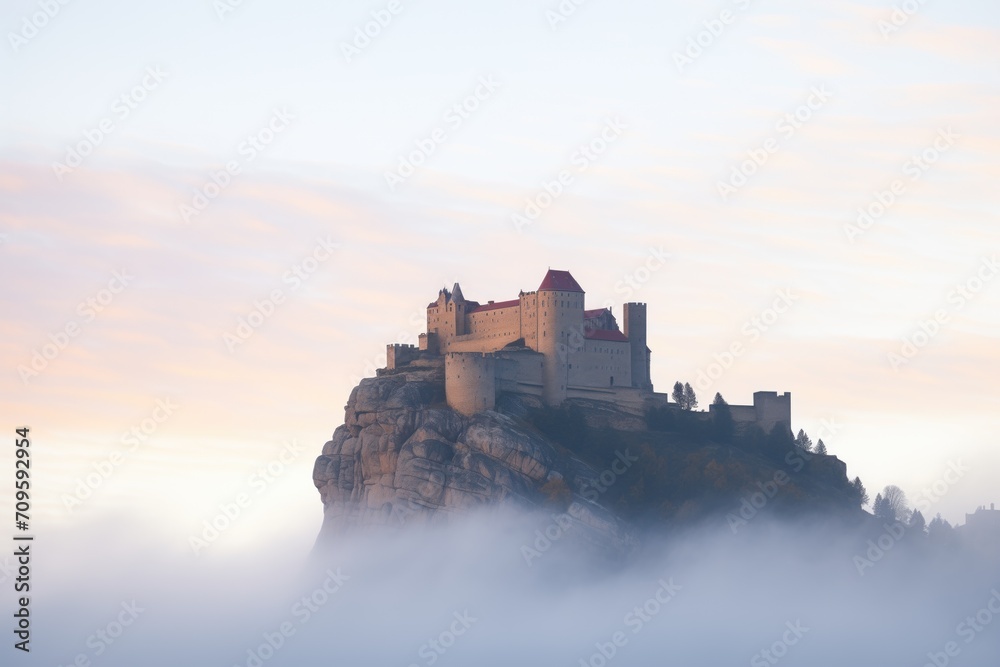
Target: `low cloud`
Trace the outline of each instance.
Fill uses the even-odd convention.
[[[225,665],[510,665],[788,664],[817,666],[851,664],[931,664],[939,654],[962,666],[992,665],[996,649],[994,622],[1000,625],[1000,585],[994,569],[970,556],[929,557],[899,544],[860,575],[854,560],[868,548],[867,536],[816,525],[758,522],[736,535],[723,527],[647,536],[644,549],[624,563],[591,557],[572,539],[562,540],[528,568],[519,548],[547,518],[494,509],[436,527],[422,526],[391,534],[366,533],[342,536],[324,553],[290,552],[273,543],[197,560],[127,516],[71,529],[36,542],[31,665],[175,665],[184,662]]]

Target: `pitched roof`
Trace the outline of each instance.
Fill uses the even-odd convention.
[[[472,313],[484,312],[493,310],[519,306],[521,300],[517,299],[512,300],[490,303],[477,307],[467,312]]]
[[[588,339],[605,341],[628,342],[629,339],[620,331],[612,330],[593,329],[584,331],[584,338]]]
[[[595,318],[601,316],[605,312],[610,310],[607,308],[598,308],[600,309],[584,310],[584,319],[590,319]]]
[[[582,288],[568,271],[555,270],[549,269],[537,291],[560,291],[585,293]]]

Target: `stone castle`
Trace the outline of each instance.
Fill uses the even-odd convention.
[[[450,407],[466,415],[495,408],[498,393],[507,392],[537,396],[548,406],[558,406],[568,399],[586,399],[607,402],[639,415],[652,407],[668,406],[668,394],[654,392],[650,371],[651,352],[647,345],[647,312],[645,303],[624,303],[621,329],[610,308],[586,310],[584,290],[568,271],[549,270],[536,291],[521,291],[515,300],[481,303],[465,299],[459,284],[440,290],[437,299],[427,306],[427,332],[420,334],[418,346],[394,344],[387,345],[387,370],[402,368],[419,359],[444,359],[446,400]],[[735,423],[757,423],[767,430],[781,421],[790,426],[790,393],[756,392],[752,406],[730,406]]]

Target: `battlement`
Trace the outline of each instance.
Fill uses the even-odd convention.
[[[410,344],[388,344],[386,351],[387,363],[386,368],[391,370],[399,368],[408,364],[419,356],[420,350],[417,346]]]

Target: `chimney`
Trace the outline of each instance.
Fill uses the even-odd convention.
[[[990,506],[991,511],[994,510],[995,510],[995,504],[993,503],[991,503],[991,508]]]

